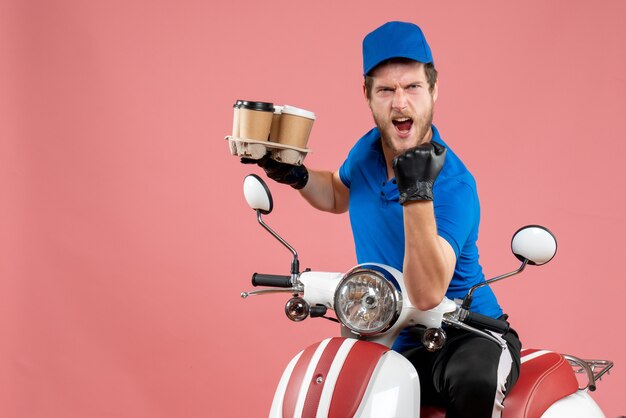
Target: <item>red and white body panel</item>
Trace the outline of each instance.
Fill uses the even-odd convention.
[[[347,338],[330,338],[310,346],[293,358],[284,372],[277,389],[270,413],[270,418],[344,418],[348,417],[367,418],[416,418],[420,417],[419,378],[413,366],[401,355],[380,344]],[[506,399],[502,418],[605,418],[604,414],[586,391],[578,390],[578,383],[570,365],[562,355],[549,351],[528,349],[522,351],[522,368],[519,381]],[[421,410],[421,418],[441,418],[446,415],[443,409],[429,407]]]
[[[417,373],[408,360],[399,354],[380,344],[348,338],[330,338],[310,346],[293,358],[287,367],[278,385],[269,416],[273,418],[308,418],[385,417],[414,418],[419,416],[419,381]]]
[[[517,383],[505,399],[502,418],[604,418],[605,416],[595,402],[586,391],[578,389],[578,382],[570,365],[562,355],[551,351],[531,349],[524,349],[521,354],[521,373]],[[421,418],[445,418],[445,410],[441,408],[425,407],[421,411]]]
[[[567,360],[560,354],[545,350],[526,349],[522,351],[522,373],[519,380],[520,388],[516,385],[511,394],[513,408],[518,405],[517,399],[523,399],[518,392],[529,392],[524,403],[526,413],[524,415],[520,413],[514,416],[527,417],[538,416],[540,409],[548,408],[540,416],[544,418],[604,418],[605,416],[599,407],[586,390],[579,390],[577,380]]]

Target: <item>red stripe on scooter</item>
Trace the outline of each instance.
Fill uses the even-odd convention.
[[[328,418],[344,418],[354,416],[360,404],[371,377],[375,368],[383,354],[390,350],[388,347],[375,343],[362,341],[358,341],[353,346],[345,361],[338,378],[334,391],[331,402]]]
[[[316,417],[322,392],[329,370],[338,351],[345,339],[343,338],[332,338],[324,350],[313,374],[305,400],[302,416],[302,418],[314,418]],[[317,382],[318,378],[321,378],[321,383]]]
[[[285,390],[282,412],[283,418],[294,418],[296,405],[301,386],[304,382],[304,377],[309,364],[312,357],[321,342],[312,345],[306,348],[298,360],[292,372]]]

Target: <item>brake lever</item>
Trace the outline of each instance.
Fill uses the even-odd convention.
[[[442,322],[455,328],[462,329],[475,334],[480,335],[494,342],[503,348],[503,349],[507,347],[506,342],[499,340],[492,335],[484,331],[477,329],[466,324],[462,322],[453,316],[448,316],[444,315]]]
[[[241,292],[241,298],[245,299],[249,296],[268,294],[277,293],[288,293],[297,294],[301,291],[297,288],[293,287],[291,288],[273,289],[269,289],[255,290],[248,292]]]

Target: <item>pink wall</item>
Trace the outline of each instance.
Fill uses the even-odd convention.
[[[442,78],[435,120],[446,140],[461,154],[478,179],[483,211],[481,257],[488,275],[505,272],[518,266],[509,252],[510,234],[524,223],[542,223],[559,236],[558,257],[549,265],[497,286],[496,291],[527,346],[548,348],[582,356],[614,359],[617,365],[595,396],[610,417],[626,413],[622,397],[626,376],[621,299],[626,289],[622,273],[626,172],[624,168],[626,88],[625,2],[607,1],[445,2],[400,1],[393,3],[273,1],[269,2],[135,1],[4,1],[0,3],[0,406],[3,417],[266,417],[274,386],[288,359],[305,345],[335,332],[333,324],[311,320],[296,325],[284,318],[282,295],[240,300],[239,291],[249,288],[249,275],[255,271],[287,273],[289,254],[263,233],[241,195],[242,178],[251,170],[229,156],[224,137],[231,127],[232,102],[240,98],[293,104],[314,110],[318,117],[309,145],[315,150],[306,161],[312,167],[337,168],[356,137],[371,127],[371,119],[360,92],[360,42],[365,33],[388,19],[412,20],[422,25],[428,36]],[[272,185],[277,210],[266,220],[298,248],[304,267],[343,272],[355,263],[348,218],[314,212],[288,187]]]

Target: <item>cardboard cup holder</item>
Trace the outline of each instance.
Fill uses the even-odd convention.
[[[301,165],[311,149],[300,148],[293,146],[267,141],[260,141],[258,140],[229,136],[224,137],[228,142],[231,155],[258,160],[270,151],[271,158],[277,161],[293,165]]]

